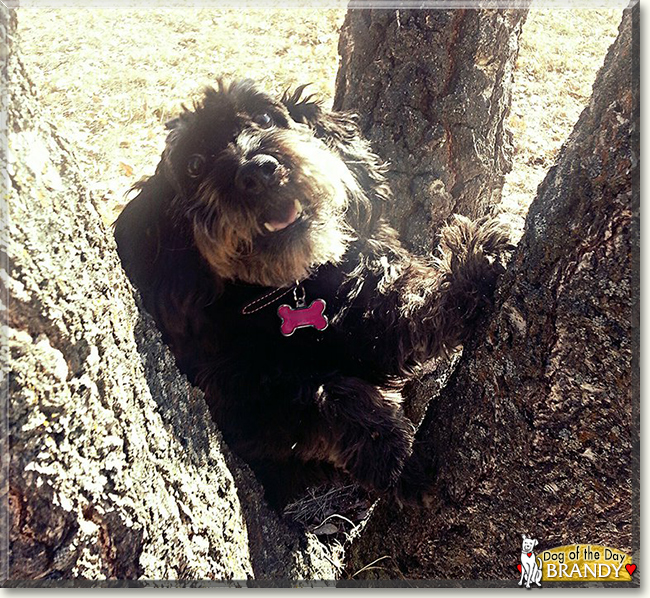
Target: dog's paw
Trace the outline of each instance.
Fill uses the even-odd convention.
[[[509,229],[504,223],[493,217],[485,217],[475,220],[459,215],[454,215],[449,223],[440,232],[439,248],[441,253],[451,257],[455,260],[471,259],[475,256],[489,256],[497,258],[507,251],[514,249]]]
[[[389,492],[397,484],[405,464],[412,451],[412,431],[404,425],[387,426],[373,431],[365,438],[359,440],[346,464],[346,468],[361,485],[382,494]]]
[[[496,218],[490,217],[484,217],[473,223],[475,228],[475,240],[476,246],[482,250],[485,255],[497,257],[502,255],[505,252],[513,250],[515,246],[512,241],[509,227],[504,223]]]

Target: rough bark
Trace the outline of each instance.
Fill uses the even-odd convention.
[[[432,237],[453,212],[475,218],[487,214],[499,202],[505,174],[511,170],[511,144],[504,124],[510,108],[513,72],[518,50],[518,39],[528,10],[357,10],[348,10],[341,32],[339,47],[341,62],[337,78],[334,108],[354,111],[360,115],[361,128],[379,155],[391,164],[389,180],[396,199],[391,205],[390,219],[412,250],[431,251]]]
[[[41,116],[37,100],[14,45],[10,45],[4,73],[8,78],[7,129],[10,152],[7,183],[9,215],[3,237],[2,298],[8,301],[3,372],[8,372],[9,394],[4,428],[3,509],[8,507],[10,547],[6,585],[22,585],[21,580],[120,580],[253,580],[253,585],[275,579],[334,579],[333,569],[314,537],[291,530],[265,507],[260,488],[248,470],[231,455],[211,421],[201,393],[181,376],[149,317],[141,310],[119,263],[111,232],[103,225],[69,146]],[[15,14],[2,7],[2,23],[11,39],[15,32]]]
[[[407,509],[396,515],[394,506],[380,506],[350,555],[350,573],[383,556],[381,577],[440,579],[516,579],[522,532],[540,540],[539,550],[572,543],[604,544],[633,554],[639,549],[638,474],[638,361],[639,149],[638,8],[625,10],[619,33],[595,82],[591,100],[542,185],[528,215],[524,236],[502,281],[495,311],[466,350],[450,382],[431,404],[418,435],[417,450],[428,456],[436,477],[438,503],[429,512]]]

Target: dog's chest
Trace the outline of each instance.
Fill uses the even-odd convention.
[[[303,285],[295,289],[267,289],[259,287],[240,285],[231,285],[212,309],[212,319],[217,322],[217,330],[224,343],[236,345],[247,343],[249,351],[318,350],[323,345],[332,343],[337,332],[331,324],[339,308],[333,295],[313,288],[309,285]]]
[[[350,368],[357,361],[356,350],[359,342],[358,331],[352,331],[347,325],[347,315],[351,308],[349,298],[342,287],[344,278],[343,273],[327,272],[300,284],[298,288],[278,290],[238,284],[229,285],[217,303],[210,307],[210,318],[217,324],[216,329],[222,341],[221,345],[225,352],[245,352],[250,359],[270,365],[275,363],[286,365],[290,362],[298,367],[316,368]]]

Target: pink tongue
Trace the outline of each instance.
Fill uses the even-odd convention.
[[[268,222],[276,231],[281,230],[287,227],[295,222],[298,216],[298,211],[295,205],[293,205],[290,210],[288,214],[288,218],[283,221],[276,221],[272,220]]]

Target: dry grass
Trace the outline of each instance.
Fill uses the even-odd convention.
[[[164,144],[164,122],[205,85],[213,83],[219,75],[228,78],[251,77],[276,94],[293,85],[312,81],[314,91],[327,102],[331,101],[338,62],[337,41],[345,10],[325,9],[84,9],[22,9],[18,18],[24,57],[49,117],[79,150],[78,155],[92,189],[103,202],[105,219],[112,220],[124,201],[124,194],[140,177],[152,173]],[[503,207],[520,226],[537,187],[590,96],[592,82],[620,22],[621,10],[531,10],[522,35],[510,121],[515,141],[515,164],[505,188]]]
[[[608,47],[615,39],[621,18],[621,9],[584,9],[564,10],[534,9],[529,12],[520,41],[520,50],[516,68],[511,113],[508,124],[513,134],[515,149],[513,169],[506,181],[501,208],[513,217],[512,223],[521,230],[529,204],[534,198],[537,187],[554,161],[560,148],[570,133],[581,112],[589,100],[594,79],[603,62]]]
[[[327,536],[339,533],[352,534],[355,528],[367,515],[372,503],[367,492],[361,489],[355,484],[333,486],[328,485],[310,488],[301,499],[290,504],[284,509],[284,513],[293,520],[300,523],[317,535]]]
[[[337,41],[345,10],[327,9],[98,9],[31,9],[19,11],[19,29],[24,57],[50,119],[78,149],[78,157],[88,176],[90,187],[102,201],[106,221],[111,221],[124,203],[124,194],[137,179],[152,173],[164,143],[164,122],[174,115],[182,103],[220,76],[227,78],[252,77],[275,94],[298,83],[313,82],[313,90],[327,102],[331,101],[338,62]],[[590,96],[592,82],[620,22],[621,10],[531,10],[521,41],[510,121],[515,141],[515,164],[505,188],[503,207],[520,226],[537,187]]]
[[[284,510],[284,515],[318,537],[329,559],[339,574],[343,573],[343,563],[346,550],[359,535],[367,523],[370,515],[377,501],[366,491],[355,484],[337,485],[326,484],[326,485],[310,488],[300,499],[288,505]]]

